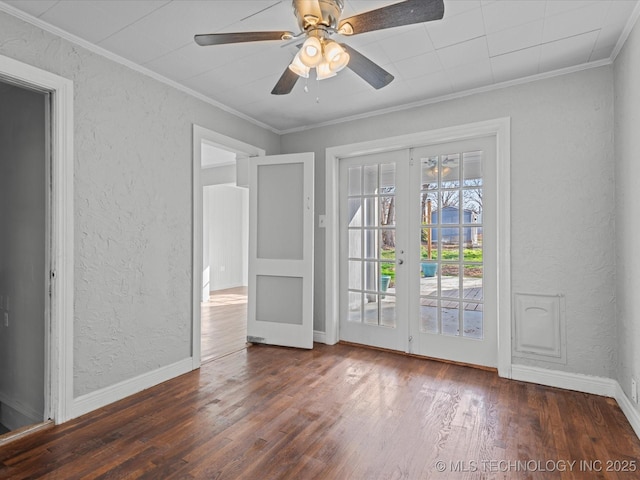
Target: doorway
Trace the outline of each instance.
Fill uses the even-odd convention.
[[[73,127],[73,81],[7,57],[0,55],[0,81],[48,94],[50,98],[48,117],[50,121],[47,182],[49,186],[47,198],[49,209],[46,219],[49,223],[47,231],[48,270],[42,281],[46,286],[49,310],[45,313],[44,354],[44,418],[61,423],[74,416],[73,389],[74,250],[73,245],[74,228],[73,213],[74,144]],[[15,436],[30,433],[31,428],[7,435]],[[11,297],[8,306],[6,296],[4,302],[5,310],[11,310]],[[8,320],[11,326],[11,312]]]
[[[348,341],[444,359],[492,367],[496,366],[496,241],[493,231],[495,204],[494,198],[495,137],[483,137],[474,139],[354,157],[340,161],[341,301],[341,337]]]
[[[2,233],[0,240],[0,434],[21,429],[29,425],[40,423],[48,417],[45,404],[46,333],[49,322],[49,302],[50,224],[49,220],[50,172],[49,134],[50,124],[50,93],[0,82],[0,102],[3,114],[0,118],[0,222]]]
[[[193,310],[192,369],[199,368],[200,364],[244,347],[246,343],[247,280],[248,248],[248,199],[246,191],[248,184],[248,158],[265,154],[264,150],[194,124],[193,133],[193,270],[192,306]],[[234,232],[224,232],[231,227]]]
[[[328,285],[326,307],[328,344],[343,340],[370,344],[416,354],[497,367],[500,376],[511,378],[511,356],[509,220],[509,143],[510,119],[502,118],[477,123],[329,148],[326,152],[327,170],[326,272]],[[456,143],[480,139],[488,136],[495,160],[483,164],[483,182],[486,205],[482,216],[473,218],[473,205],[464,206],[464,200],[459,199],[454,224],[442,197],[458,188],[457,196],[464,197],[466,191],[478,186],[479,179],[467,178],[459,167],[455,186],[447,176],[434,178],[434,163],[462,153],[471,165],[476,147],[468,147],[431,151],[451,142]],[[450,347],[449,340],[464,344],[476,341],[471,335],[494,338],[492,359],[479,361],[467,355],[467,347]],[[344,179],[350,162],[361,168],[357,193],[345,194],[345,188],[352,188],[352,181]],[[467,247],[478,247],[479,238],[483,241],[481,258],[474,252],[466,252]],[[360,252],[355,252],[349,243],[349,235],[360,242]],[[427,200],[432,195],[430,224],[425,217]],[[489,309],[495,311],[491,315],[493,333],[486,330]],[[431,273],[433,266],[422,263],[436,263],[441,275]],[[376,186],[364,185],[365,177],[376,180]],[[482,333],[467,327],[482,323]],[[466,279],[482,272],[482,286],[477,285],[479,277]],[[363,207],[359,223],[357,217],[358,202]],[[359,277],[348,277],[352,271],[359,271]],[[424,180],[430,167],[432,178]],[[468,167],[467,173],[474,177],[473,168]],[[495,245],[488,248],[489,236]],[[487,271],[490,262],[494,271]],[[486,221],[480,228],[478,220]],[[367,203],[372,211],[367,214]],[[439,351],[439,345],[448,345]]]
[[[245,348],[247,335],[248,245],[248,190],[234,185],[203,185],[203,297],[201,307],[201,362],[209,361]],[[208,149],[215,156],[216,151]]]

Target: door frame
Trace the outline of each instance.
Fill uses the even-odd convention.
[[[203,204],[203,184],[201,172],[202,140],[206,141],[221,149],[236,153],[237,157],[236,161],[266,154],[265,150],[250,144],[235,139],[193,123],[192,136],[193,140],[192,163],[192,347],[191,351],[192,361],[192,370],[198,369],[201,364],[201,319],[202,273],[201,269],[203,258],[203,220],[202,216]],[[230,180],[224,179],[220,184],[228,184]]]
[[[430,145],[486,136],[496,136],[496,186],[497,218],[495,236],[498,243],[497,289],[498,299],[497,311],[498,373],[501,377],[512,378],[511,345],[511,300],[510,227],[510,116],[485,121],[392,137],[326,148],[326,232],[325,285],[327,285],[325,302],[326,316],[326,337],[328,345],[339,342],[339,301],[340,295],[339,266],[339,162],[341,158],[414,147]]]
[[[49,225],[47,242],[50,246],[48,271],[43,279],[50,290],[50,297],[46,301],[49,313],[46,317],[45,344],[45,413],[45,417],[59,424],[73,417],[73,350],[74,290],[74,256],[73,180],[74,176],[73,129],[73,81],[4,56],[0,55],[0,79],[51,94],[49,163],[51,184],[47,195],[50,200],[47,213]]]

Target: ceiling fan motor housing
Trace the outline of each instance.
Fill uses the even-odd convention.
[[[300,29],[304,31],[322,26],[327,27],[332,29],[336,29],[344,6],[343,0],[293,0],[293,7]]]

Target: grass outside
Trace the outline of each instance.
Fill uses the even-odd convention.
[[[465,249],[463,251],[463,257],[466,262],[472,262],[474,263],[464,264],[464,277],[470,277],[481,278],[483,269],[482,263],[483,261],[483,251],[481,248],[473,249]],[[395,249],[383,249],[380,254],[381,260],[388,260],[388,263],[381,263],[381,275],[386,275],[391,277],[391,286],[395,281]],[[448,249],[443,248],[442,253],[442,261],[457,261],[459,258],[459,248]],[[441,274],[445,276],[458,276],[458,265],[445,264],[441,266]],[[422,261],[429,261],[426,246],[421,246],[421,257]],[[438,252],[436,248],[432,252],[432,261],[438,261]]]

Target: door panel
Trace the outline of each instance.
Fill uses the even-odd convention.
[[[312,348],[313,344],[313,176],[314,162],[313,153],[253,158],[250,162],[250,198],[249,285],[247,329],[249,342],[305,348]]]
[[[406,286],[398,272],[403,269],[403,256],[407,234],[397,229],[398,222],[405,224],[405,190],[399,179],[407,180],[408,156],[407,151],[370,155],[341,161],[341,209],[340,213],[341,231],[341,285],[347,285],[341,296],[341,312],[340,337],[344,340],[398,350],[405,350],[407,341]]]
[[[495,187],[489,179],[495,178],[495,137],[481,138],[417,148],[412,151],[413,187],[417,200],[412,203],[412,237],[420,240],[410,245],[412,257],[420,262],[410,281],[416,307],[410,315],[411,353],[486,366],[495,366],[497,362],[497,342],[496,313],[497,309],[496,240],[490,236],[495,230]]]

